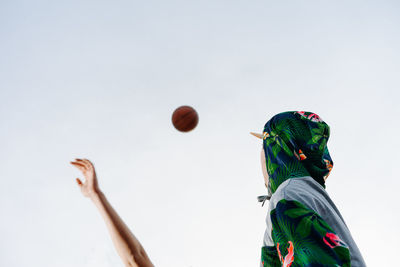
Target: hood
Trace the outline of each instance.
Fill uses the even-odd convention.
[[[327,144],[330,132],[329,126],[316,114],[311,112],[297,111],[290,111],[276,114],[265,124],[263,132],[263,145],[266,162],[266,167],[269,178],[268,190],[272,195],[276,190],[284,181],[298,177],[310,176],[325,188],[325,180],[333,167],[333,163],[328,151]]]

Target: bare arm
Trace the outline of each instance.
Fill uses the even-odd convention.
[[[154,267],[144,249],[140,243],[110,204],[99,188],[95,170],[93,165],[88,159],[76,159],[72,164],[82,171],[85,178],[84,184],[78,177],[76,180],[84,196],[90,198],[101,214],[106,224],[115,247],[126,267]]]

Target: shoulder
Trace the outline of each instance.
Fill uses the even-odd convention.
[[[275,207],[279,201],[286,198],[286,194],[288,190],[287,188],[288,188],[292,181],[292,179],[289,179],[287,180],[281,184],[279,186],[276,191],[272,194],[270,201],[270,208]]]
[[[276,191],[272,196],[270,202],[270,210],[273,210],[276,206],[281,200],[295,201],[299,202],[304,205],[308,208],[318,212],[320,203],[323,199],[327,198],[327,194],[324,188],[319,184],[311,177],[301,177],[299,178],[293,178],[286,181],[280,185]]]

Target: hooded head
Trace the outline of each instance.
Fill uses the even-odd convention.
[[[277,114],[274,116],[265,124],[262,136],[263,142],[263,150],[265,154],[265,166],[269,177],[268,188],[271,194],[275,192],[279,185],[288,179],[299,177],[310,176],[325,188],[325,181],[334,165],[328,151],[327,144],[329,137],[329,126],[315,113],[300,111],[290,111]]]

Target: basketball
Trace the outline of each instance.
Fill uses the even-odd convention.
[[[172,117],[172,123],[176,129],[182,132],[188,132],[192,130],[197,126],[199,119],[198,115],[195,109],[189,106],[180,106],[173,112]]]

